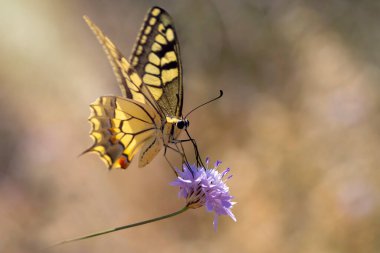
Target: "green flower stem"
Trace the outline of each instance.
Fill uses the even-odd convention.
[[[180,210],[173,213],[162,216],[155,218],[139,222],[119,227],[92,234],[73,239],[62,241],[47,248],[49,248],[53,247],[72,242],[86,239],[106,234],[130,228],[154,222],[172,217],[182,213],[188,210],[188,206],[186,206]]]

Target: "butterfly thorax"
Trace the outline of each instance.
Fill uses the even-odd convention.
[[[189,126],[189,122],[188,119],[168,116],[167,115],[164,123],[163,126],[164,139],[164,143],[167,144],[171,142],[178,137],[181,131],[181,130],[185,129]]]

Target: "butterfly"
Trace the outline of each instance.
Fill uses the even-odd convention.
[[[122,96],[102,96],[90,105],[91,113],[89,120],[92,126],[90,133],[95,143],[84,152],[97,152],[110,169],[119,168],[126,169],[139,151],[138,166],[143,167],[152,161],[159,151],[164,147],[172,149],[184,156],[184,148],[180,149],[176,144],[174,148],[168,145],[181,143],[177,138],[182,130],[186,130],[189,125],[189,120],[182,116],[183,96],[182,69],[178,39],[172,19],[166,11],[156,6],[150,9],[146,16],[129,61],[125,58],[111,41],[88,17],[84,16],[85,21],[96,36],[107,55],[122,92]],[[196,151],[196,156],[199,156],[195,142],[186,131]]]

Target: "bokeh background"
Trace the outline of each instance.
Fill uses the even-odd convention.
[[[135,161],[126,171],[108,171],[96,154],[77,156],[92,143],[89,136],[88,105],[101,95],[120,94],[110,66],[97,41],[82,19],[83,14],[89,15],[128,57],[145,14],[152,5],[158,5],[166,9],[174,18],[181,46],[184,72],[185,112],[224,90],[224,97],[192,114],[190,131],[197,140],[203,157],[223,160],[223,167],[231,167],[234,176],[229,182],[231,193],[238,203],[233,210],[238,220],[236,224],[227,217],[221,217],[217,233],[212,228],[213,215],[202,209],[193,210],[171,219],[55,248],[50,252],[285,252],[380,252],[380,158],[379,154],[380,144],[380,86],[380,2],[368,0],[294,1],[238,0],[168,1],[54,1],[2,0],[0,11],[0,191],[0,252],[38,252],[39,248],[65,239],[166,214],[182,207],[185,201],[177,198],[177,189],[168,185],[175,178],[161,154],[146,168],[138,169]]]

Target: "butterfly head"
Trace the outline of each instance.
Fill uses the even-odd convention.
[[[190,124],[188,119],[180,119],[180,120],[176,122],[176,124],[177,128],[182,129],[187,129],[188,126],[189,128],[189,124]]]

